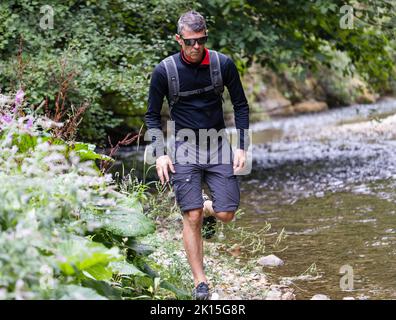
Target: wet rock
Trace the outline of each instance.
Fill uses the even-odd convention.
[[[310,299],[313,300],[330,300],[330,299],[327,295],[321,294],[317,294],[315,295]]]
[[[284,264],[283,260],[272,254],[271,255],[265,256],[261,258],[258,260],[258,264],[263,265],[261,266],[273,267],[280,266]]]
[[[294,104],[293,106],[293,110],[297,113],[310,113],[323,111],[328,109],[328,106],[326,102],[321,102],[313,100],[312,100]]]

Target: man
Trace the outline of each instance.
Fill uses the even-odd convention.
[[[149,129],[158,129],[162,130],[160,114],[164,97],[167,97],[170,107],[170,115],[175,125],[176,133],[185,128],[192,129],[195,134],[200,129],[211,129],[220,130],[225,128],[222,105],[222,97],[213,82],[223,82],[230,94],[234,109],[236,129],[241,129],[239,145],[229,163],[223,158],[220,163],[196,163],[200,161],[183,163],[177,160],[172,161],[170,155],[159,155],[156,161],[156,169],[161,183],[169,182],[170,178],[173,185],[177,202],[183,214],[183,238],[184,246],[194,279],[193,298],[204,300],[209,299],[209,289],[203,266],[203,243],[201,230],[204,213],[215,217],[225,223],[232,221],[239,205],[240,195],[239,186],[235,174],[244,168],[246,160],[246,152],[248,145],[243,138],[249,126],[249,109],[236,66],[231,59],[224,55],[207,49],[205,45],[207,38],[206,22],[202,15],[194,11],[189,11],[181,16],[178,22],[178,33],[174,37],[181,47],[181,51],[168,59],[168,65],[164,59],[153,71],[149,92],[148,109],[145,116],[146,124]],[[213,201],[203,198],[202,189],[202,180],[208,185]],[[178,85],[179,95],[175,101],[171,93],[173,81]],[[219,75],[214,75],[215,57],[220,67],[221,81],[216,80]],[[219,147],[215,147],[215,154],[227,147],[226,140]],[[178,73],[170,78],[169,74],[173,63]],[[176,141],[176,149],[181,147],[185,141]],[[194,149],[193,144],[189,143],[186,149]],[[209,150],[209,158],[212,159],[213,150]],[[202,147],[197,153],[202,154]],[[199,138],[195,142],[198,147]],[[157,144],[162,146],[158,139]]]

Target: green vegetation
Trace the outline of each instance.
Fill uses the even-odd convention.
[[[176,204],[172,190],[156,181],[154,195],[149,194],[150,183],[144,184],[132,175],[120,176],[116,175],[114,180],[111,175],[103,173],[97,165],[98,161],[114,161],[110,157],[94,152],[95,146],[86,143],[64,140],[56,137],[56,133],[64,124],[36,114],[23,100],[23,92],[19,91],[15,98],[0,94],[0,194],[2,201],[0,212],[0,299],[166,299],[189,298],[192,284],[190,270],[182,249],[181,232],[181,214]],[[264,236],[271,226],[265,225],[260,232],[251,232],[244,228],[236,227],[235,222],[226,226],[218,225],[216,238],[207,248],[212,264],[215,254],[222,252],[221,262],[236,269],[241,269],[232,256],[244,259],[244,272],[249,273],[253,268],[249,256],[263,254],[265,250]],[[214,284],[221,284],[220,274],[214,271],[209,273]],[[229,238],[226,244],[221,244],[225,233]],[[237,211],[238,220],[243,212]]]
[[[165,221],[174,229],[170,239],[180,236],[180,216],[171,191],[157,184],[154,197],[148,193],[150,186],[130,175],[112,177],[103,171],[113,159],[95,152],[96,145],[103,146],[109,133],[122,124],[137,130],[141,127],[146,105],[151,70],[161,59],[179,49],[173,38],[179,14],[191,9],[201,12],[207,19],[209,34],[208,47],[224,52],[233,58],[241,72],[246,75],[256,67],[251,93],[260,95],[260,84],[274,75],[284,96],[293,103],[301,101],[305,94],[303,84],[310,82],[317,92],[319,86],[326,92],[311,97],[338,105],[354,103],[359,99],[359,87],[382,94],[396,92],[395,71],[396,44],[394,34],[396,8],[393,1],[352,0],[347,3],[355,9],[352,29],[339,27],[345,13],[339,12],[345,1],[249,0],[208,0],[187,2],[179,0],[45,0],[3,0],[0,4],[0,199],[0,299],[147,299],[186,298],[191,289],[191,278],[185,258],[180,256],[182,242],[163,241],[154,228]],[[259,232],[254,233],[232,224],[219,227],[216,234],[220,241],[225,234],[232,238],[225,244],[213,243],[209,248],[213,253],[226,252],[243,261],[245,253],[260,255],[265,251],[264,235],[269,229],[268,224]],[[49,11],[42,11],[44,5],[53,9],[53,27],[46,28],[41,25]],[[271,250],[277,250],[284,235],[282,232]],[[167,256],[169,264],[154,259]],[[6,96],[7,92],[17,92],[15,97]]]
[[[15,91],[21,87],[25,89],[31,103],[37,106],[47,97],[49,108],[53,108],[61,79],[68,79],[68,109],[72,105],[77,106],[87,101],[89,105],[78,133],[81,140],[103,144],[106,140],[106,132],[123,122],[130,127],[139,128],[146,105],[149,76],[154,65],[167,55],[178,50],[173,37],[179,15],[188,9],[196,9],[207,17],[210,37],[208,47],[219,50],[233,57],[241,71],[246,71],[254,60],[278,74],[291,73],[301,82],[306,75],[316,71],[325,72],[321,67],[336,69],[340,66],[334,62],[334,57],[342,53],[349,62],[339,71],[346,75],[357,74],[375,90],[382,94],[394,89],[395,64],[395,43],[392,35],[395,16],[395,7],[392,1],[353,0],[348,2],[354,9],[353,29],[340,29],[340,21],[346,13],[339,12],[345,1],[329,1],[317,0],[307,1],[285,0],[280,1],[264,0],[257,1],[237,0],[230,1],[216,0],[193,1],[123,0],[84,1],[80,0],[57,1],[5,0],[0,3],[0,81],[3,92]],[[53,7],[53,29],[40,28],[40,22],[47,12],[39,12],[44,4]],[[22,49],[20,59],[16,59],[17,51]]]
[[[152,252],[151,248],[141,244],[139,239],[155,231],[155,223],[144,214],[140,200],[142,196],[141,190],[127,188],[128,183],[116,185],[110,175],[101,173],[94,160],[111,161],[109,157],[95,153],[92,145],[70,141],[65,141],[54,136],[54,130],[64,125],[35,114],[23,101],[23,92],[18,92],[15,100],[0,94],[0,194],[2,201],[0,212],[0,299],[123,299],[177,297],[183,293],[157,276],[145,261],[144,257]],[[160,289],[165,291],[157,296]]]

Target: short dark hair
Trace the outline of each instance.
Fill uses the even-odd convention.
[[[206,31],[206,22],[204,17],[199,13],[193,10],[187,12],[180,16],[179,21],[178,19],[177,30],[178,34],[182,35],[181,34],[184,28],[187,27],[193,31],[195,32]]]

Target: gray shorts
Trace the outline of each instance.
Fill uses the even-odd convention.
[[[208,186],[213,202],[213,208],[215,212],[228,211],[237,211],[240,201],[240,194],[239,183],[237,177],[233,172],[232,155],[231,162],[227,163],[217,162],[219,163],[182,163],[174,162],[175,173],[171,175],[170,182],[173,187],[177,202],[182,212],[203,207],[202,186],[203,181]]]
[[[173,187],[177,202],[182,212],[203,207],[202,188],[202,182],[206,183],[210,191],[213,202],[213,208],[215,212],[226,211],[237,211],[240,200],[240,192],[238,179],[233,173],[233,169],[232,164],[175,164],[174,166],[176,172],[171,175],[170,182]]]

